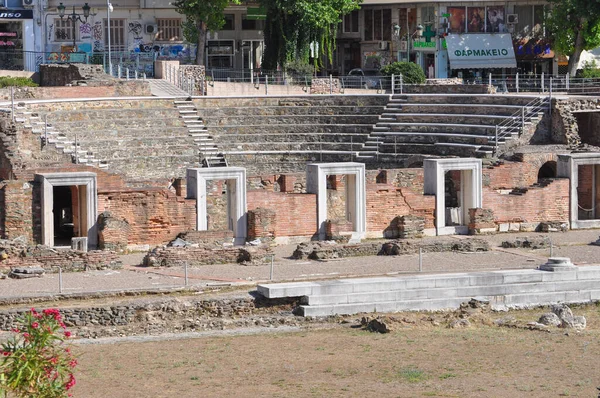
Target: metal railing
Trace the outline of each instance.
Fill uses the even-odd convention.
[[[498,148],[506,138],[509,138],[515,136],[517,137],[521,135],[524,130],[527,123],[541,114],[551,110],[551,96],[545,96],[536,98],[522,107],[511,115],[505,118],[499,123],[495,125],[495,137],[493,145],[494,151],[495,153]]]
[[[172,65],[166,65],[166,67],[164,79],[190,95],[203,95],[202,90],[203,92],[204,82],[200,82],[199,86],[200,90],[197,89],[196,84],[196,80],[192,77],[188,76],[180,69]]]

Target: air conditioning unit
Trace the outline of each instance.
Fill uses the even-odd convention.
[[[510,24],[518,24],[518,15],[516,14],[507,14],[507,23]]]
[[[144,32],[147,34],[156,34],[158,30],[158,26],[154,24],[146,24],[144,28]]]
[[[22,6],[25,8],[29,7],[33,7],[34,5],[34,0],[22,0]]]
[[[380,41],[378,44],[379,51],[380,50],[387,50],[388,46],[388,42],[386,41]]]

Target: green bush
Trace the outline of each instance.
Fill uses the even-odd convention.
[[[21,77],[16,77],[4,76],[0,78],[0,88],[8,87],[12,86],[21,87],[36,87],[39,85],[33,82],[31,78]]]
[[[584,78],[600,78],[600,67],[599,69],[594,59],[594,61],[589,62],[585,62],[582,70],[580,76]]]
[[[395,62],[385,66],[381,68],[380,72],[384,75],[389,76],[393,75],[398,76],[401,74],[403,79],[404,84],[421,84],[425,83],[426,79],[425,75],[423,71],[420,66],[414,63],[408,62]]]
[[[290,74],[296,76],[312,76],[315,72],[315,66],[300,60],[289,61],[285,66],[285,70]]]

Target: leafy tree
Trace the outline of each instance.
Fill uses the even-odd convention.
[[[188,40],[197,42],[196,64],[200,65],[204,65],[204,54],[207,31],[217,31],[225,24],[224,10],[230,3],[239,4],[239,0],[178,0],[173,3],[179,13],[185,15],[187,20],[184,26],[184,31]]]
[[[406,84],[421,84],[425,83],[426,79],[425,75],[421,67],[415,63],[409,62],[396,62],[383,66],[380,71],[384,75],[389,76],[393,75],[398,76],[402,75],[403,82]]]
[[[361,0],[259,0],[266,11],[266,25],[264,30],[265,48],[262,66],[266,69],[276,69],[278,65],[285,66],[290,62],[296,60],[307,62],[312,58],[315,66],[319,66],[319,59],[326,54],[331,61],[337,32],[337,26],[341,21],[341,17],[358,8]]]
[[[582,51],[592,49],[600,46],[600,0],[548,0],[551,4],[548,20],[548,24],[554,44],[556,50],[560,53],[569,56],[568,71],[571,76],[575,76]]]

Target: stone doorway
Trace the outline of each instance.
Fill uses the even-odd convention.
[[[357,241],[364,238],[366,234],[366,196],[365,173],[365,165],[361,163],[346,162],[348,163],[331,163],[307,164],[307,193],[317,194],[317,220],[319,240],[325,240],[327,235],[325,223],[328,217],[327,188],[328,176],[330,177],[329,181],[337,181],[329,176],[344,176],[345,194],[345,212],[346,220],[352,223],[352,241]]]
[[[570,216],[569,214],[570,226],[573,229],[588,228],[600,228],[600,153],[575,153],[571,154],[558,155],[557,173],[557,177],[570,179],[569,199],[570,201]]]
[[[468,234],[468,208],[482,208],[482,164],[480,159],[463,158],[461,159],[424,159],[424,190],[426,195],[435,195],[436,200],[435,217],[436,235],[460,234]]]
[[[66,246],[71,247],[71,239],[77,237],[86,237],[88,248],[96,248],[98,241],[96,221],[97,217],[97,193],[96,174],[89,172],[75,172],[73,173],[52,173],[36,174],[35,179],[41,186],[41,204],[42,244],[50,246]]]
[[[233,230],[234,236],[234,245],[244,245],[247,237],[247,210],[246,187],[246,172],[245,168],[235,167],[221,167],[217,168],[199,168],[187,169],[187,197],[191,199],[196,199],[197,215],[197,231],[208,231],[207,192],[207,180],[224,180],[226,185],[227,205],[227,224]]]

